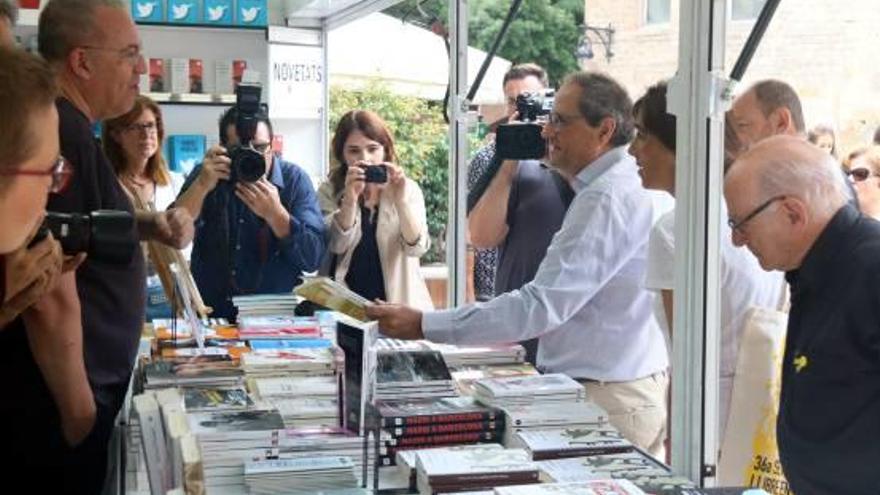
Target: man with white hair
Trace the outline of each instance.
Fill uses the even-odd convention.
[[[880,255],[880,223],[861,214],[849,200],[843,178],[833,157],[805,141],[792,136],[776,136],[757,143],[734,163],[725,180],[725,192],[734,244],[748,247],[765,270],[785,270],[792,296],[784,358],[777,437],[783,469],[793,492],[802,495],[823,493],[880,494],[880,309]]]

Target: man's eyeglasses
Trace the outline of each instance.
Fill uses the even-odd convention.
[[[873,173],[867,168],[861,168],[861,167],[846,171],[846,174],[851,177],[854,182],[861,182],[866,180],[872,176],[878,175]]]
[[[143,55],[139,46],[130,46],[123,49],[88,45],[83,45],[81,48],[93,50],[97,50],[115,52],[124,60],[132,66],[136,65],[143,59]]]
[[[139,132],[147,134],[152,134],[156,133],[158,128],[156,122],[146,122],[144,123],[133,123],[124,127],[123,130],[127,132]]]
[[[251,143],[251,147],[256,151],[261,154],[265,154],[270,148],[271,147],[271,143]]]
[[[728,219],[728,226],[734,231],[742,233],[742,227],[748,222],[754,218],[766,209],[772,204],[777,201],[785,199],[786,195],[779,195],[769,199],[760,205],[740,220],[736,221],[732,218]]]
[[[60,193],[64,191],[69,184],[70,179],[72,175],[72,169],[67,161],[63,157],[59,156],[48,170],[43,171],[27,170],[0,170],[0,176],[51,176],[52,180],[50,188],[50,192],[55,193]]]

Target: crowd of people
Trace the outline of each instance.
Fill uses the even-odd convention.
[[[564,373],[579,381],[627,439],[663,459],[668,435],[669,343],[674,336],[673,292],[676,119],[667,109],[666,82],[657,82],[635,101],[611,75],[579,71],[564,79],[542,133],[548,144],[545,160],[504,160],[467,218],[476,255],[475,281],[478,303],[435,311],[418,265],[430,242],[423,193],[399,162],[392,133],[382,117],[367,109],[353,109],[340,118],[331,141],[333,164],[326,181],[316,189],[305,171],[272,152],[273,126],[266,113],[257,113],[251,148],[265,162],[265,173],[252,183],[235,176],[229,150],[240,145],[235,106],[218,120],[219,141],[186,179],[170,170],[161,152],[165,129],[160,106],[138,93],[138,79],[146,70],[138,31],[122,0],[49,0],[39,17],[39,57],[13,46],[10,30],[16,19],[15,8],[0,0],[0,231],[0,370],[7,378],[7,400],[0,402],[0,430],[9,454],[0,471],[11,474],[39,472],[33,489],[63,493],[100,493],[106,477],[109,439],[128,388],[143,323],[149,283],[170,255],[189,261],[195,282],[213,316],[235,319],[234,295],[289,292],[305,272],[320,271],[374,302],[367,310],[387,336],[463,344],[522,342],[541,371]],[[726,428],[743,324],[750,308],[790,306],[778,423],[779,449],[786,477],[795,493],[878,493],[880,482],[880,316],[876,307],[880,266],[880,142],[855,151],[841,161],[833,130],[822,125],[807,131],[797,92],[783,81],[763,79],[739,94],[726,118],[723,240],[721,244],[721,301],[720,426]],[[99,209],[130,212],[133,254],[125,264],[62,251],[60,243],[41,228],[46,211],[86,215]],[[502,81],[511,119],[518,94],[545,89],[548,76],[537,64],[514,65]],[[477,153],[468,170],[472,187],[498,158],[491,142]],[[102,140],[93,138],[92,123],[104,121]]]

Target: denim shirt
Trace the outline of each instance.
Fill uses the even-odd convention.
[[[234,194],[234,184],[223,181],[205,198],[200,216],[195,220],[195,234],[191,266],[193,276],[205,303],[213,309],[212,317],[234,318],[236,312],[232,303],[232,296],[288,292],[300,282],[302,272],[316,271],[325,249],[324,224],[312,183],[306,173],[300,167],[276,158],[267,179],[278,188],[280,201],[290,215],[290,235],[282,239],[276,238],[268,224],[256,215]],[[197,177],[202,166],[198,166],[189,176],[182,190],[186,191]]]

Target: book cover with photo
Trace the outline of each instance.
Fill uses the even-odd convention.
[[[376,408],[381,417],[381,426],[386,427],[393,427],[410,426],[443,423],[453,423],[473,421],[503,421],[504,413],[500,409],[486,406],[478,403],[469,397],[457,397],[434,399],[412,400],[376,401]]]
[[[244,409],[255,406],[244,387],[237,387],[211,388],[183,388],[184,406],[187,412],[218,410],[240,409]]]
[[[616,429],[609,425],[599,425],[591,427],[578,427],[537,430],[524,430],[517,432],[514,436],[521,445],[531,452],[535,460],[552,459],[627,452],[633,450],[634,446],[619,433]]]

